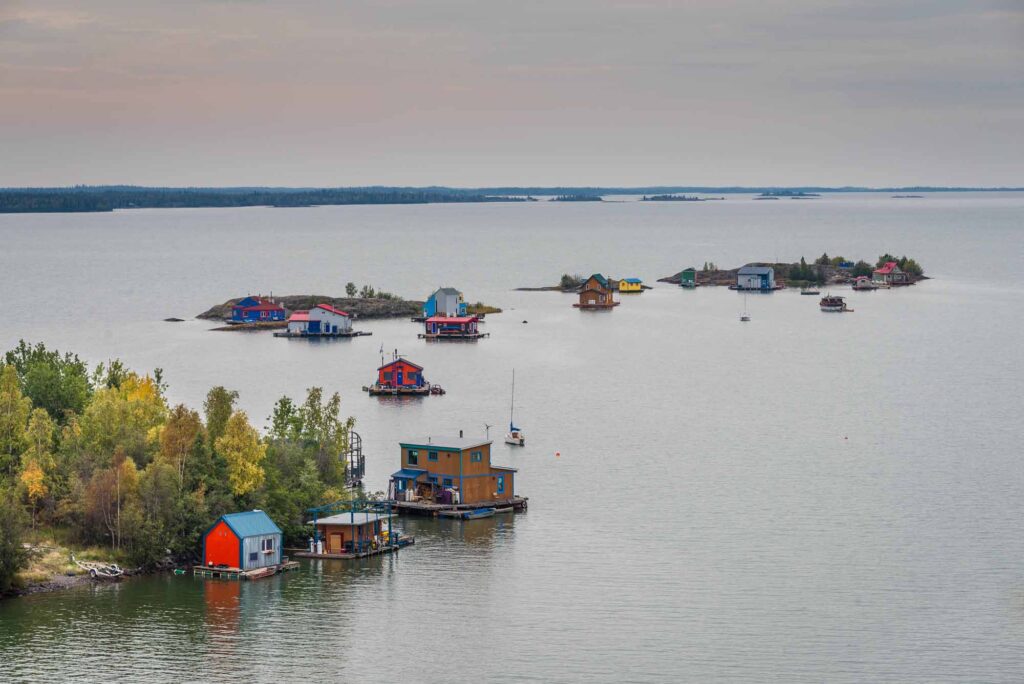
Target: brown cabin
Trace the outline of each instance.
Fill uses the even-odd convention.
[[[459,437],[427,437],[413,441],[400,443],[401,453],[401,469],[392,475],[390,497],[399,501],[424,500],[433,503],[452,504],[499,503],[512,502],[515,490],[514,484],[516,469],[491,464],[491,441]]]
[[[346,554],[363,552],[375,542],[379,540],[382,530],[382,522],[388,517],[377,513],[356,511],[342,513],[319,519],[315,523],[320,536],[324,541],[324,554]]]
[[[579,302],[573,306],[583,309],[606,309],[616,306],[620,303],[614,300],[615,287],[602,274],[598,273],[590,276],[581,287],[579,294]]]

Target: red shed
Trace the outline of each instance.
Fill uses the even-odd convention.
[[[378,384],[383,388],[414,388],[423,387],[425,383],[422,372],[423,368],[400,357],[378,368]]]

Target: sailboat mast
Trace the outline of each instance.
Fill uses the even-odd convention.
[[[514,429],[514,399],[515,377],[515,372],[513,368],[512,377],[512,391],[511,395],[510,418],[510,430]]]

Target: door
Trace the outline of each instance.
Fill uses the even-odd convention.
[[[398,386],[402,386],[403,384],[403,371],[398,369],[397,374],[397,378],[396,385]]]
[[[505,491],[505,479],[503,475],[499,475],[497,478],[497,485],[496,490],[498,495],[503,495]]]
[[[328,551],[332,553],[340,553],[342,550],[342,545],[343,535],[339,533],[330,533],[329,540]]]

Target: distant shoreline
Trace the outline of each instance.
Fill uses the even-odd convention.
[[[453,203],[532,202],[538,197],[573,198],[565,201],[600,201],[602,196],[627,195],[667,196],[689,193],[712,194],[752,194],[767,197],[807,197],[823,193],[877,193],[898,194],[984,192],[1023,192],[1024,187],[957,187],[923,186],[888,187],[760,186],[538,187],[493,187],[477,188],[372,186],[368,187],[306,188],[258,187],[199,187],[183,188],[130,186],[120,185],[35,188],[0,188],[0,213],[83,213],[110,212],[118,209],[280,207],[288,208],[325,206]]]

